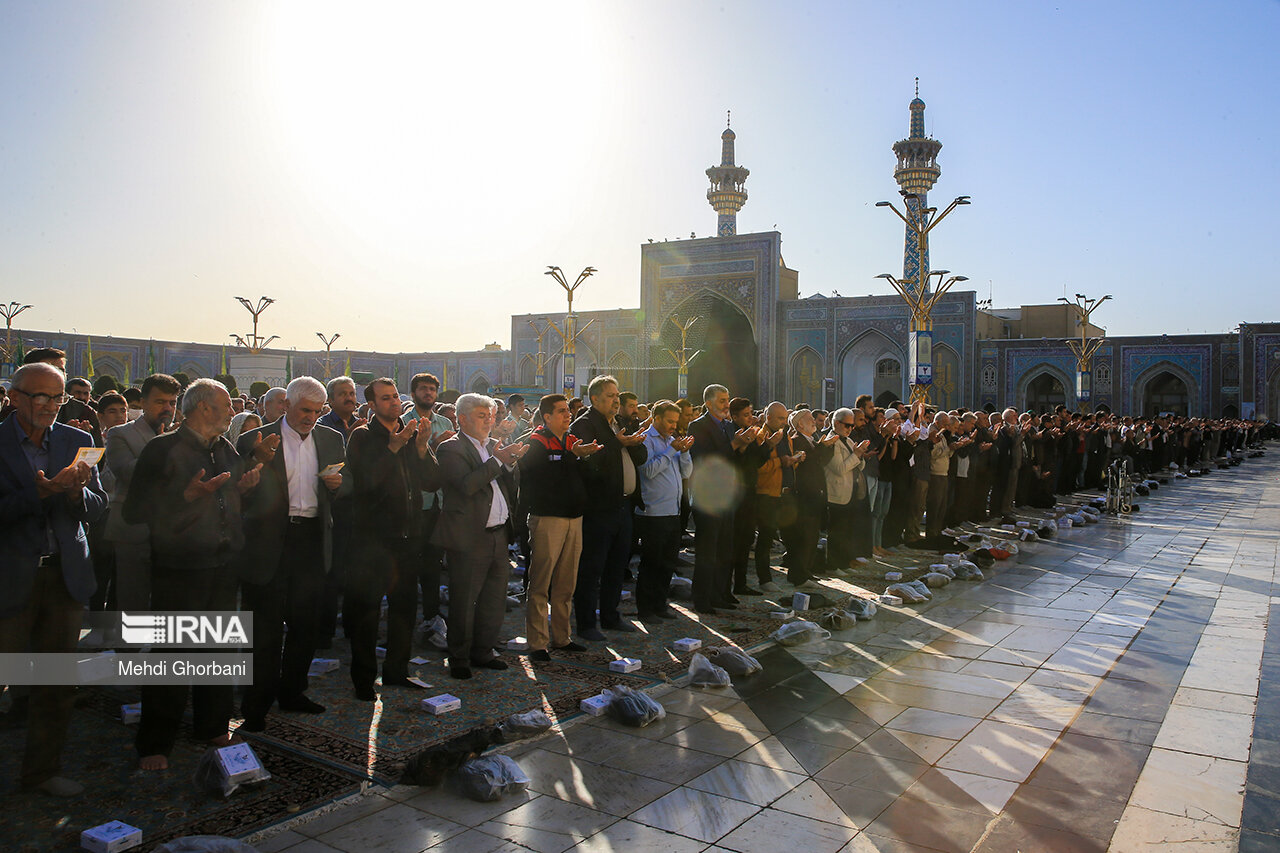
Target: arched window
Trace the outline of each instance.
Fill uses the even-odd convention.
[[[1050,372],[1043,372],[1038,376],[1027,386],[1026,397],[1026,409],[1034,413],[1051,412],[1058,406],[1066,404],[1066,392],[1061,381]]]
[[[1112,373],[1110,364],[1104,363],[1094,365],[1093,372],[1093,383],[1094,389],[1100,393],[1110,393],[1112,382]]]
[[[1188,390],[1185,382],[1173,374],[1166,371],[1151,379],[1145,386],[1142,413],[1148,415],[1154,415],[1164,412],[1171,412],[1176,415],[1186,416],[1188,412]]]

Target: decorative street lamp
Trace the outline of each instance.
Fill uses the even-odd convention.
[[[4,362],[13,363],[15,354],[12,341],[12,331],[13,319],[24,311],[34,306],[27,304],[21,304],[12,300],[8,305],[0,305],[0,312],[6,320],[6,337],[4,347]]]
[[[943,280],[950,272],[946,270],[926,271],[925,267],[928,256],[928,234],[958,206],[970,204],[969,196],[958,196],[940,215],[934,207],[919,207],[919,194],[903,192],[904,201],[912,216],[904,215],[893,203],[886,201],[877,202],[876,207],[887,207],[902,220],[915,237],[920,272],[916,277],[900,279],[887,273],[876,276],[888,281],[905,301],[911,312],[908,346],[909,373],[912,405],[919,400],[928,401],[929,391],[933,383],[932,358],[932,312],[938,301],[954,283],[969,280],[966,276],[957,275]],[[936,276],[938,280],[934,289],[930,290],[930,280]]]
[[[1073,305],[1078,308],[1079,314],[1077,322],[1081,330],[1080,340],[1069,339],[1065,342],[1077,359],[1076,396],[1078,403],[1088,403],[1091,399],[1091,364],[1093,356],[1104,341],[1106,337],[1089,338],[1088,331],[1091,314],[1104,302],[1113,298],[1110,294],[1100,298],[1090,299],[1083,294],[1076,293],[1074,301],[1060,296],[1058,300],[1069,306]]]
[[[535,357],[535,369],[534,386],[540,389],[545,388],[545,369],[548,359],[548,355],[544,349],[544,339],[553,326],[549,322],[540,329],[531,319],[528,324],[534,329],[537,343],[537,351]],[[540,318],[545,322],[545,318]]]
[[[330,352],[332,344],[340,337],[340,333],[334,333],[330,336],[326,336],[322,333],[317,331],[315,334],[325,344],[324,374],[326,380],[332,378],[332,364]]]
[[[589,277],[597,271],[595,267],[587,266],[581,271],[573,284],[569,284],[561,269],[557,266],[549,266],[546,275],[552,276],[566,291],[568,303],[568,312],[565,319],[563,331],[551,324],[561,336],[564,342],[563,359],[563,388],[566,395],[574,397],[576,382],[575,363],[576,341],[578,337],[588,326],[584,326],[581,330],[575,331],[575,316],[573,310],[573,299],[576,289]]]
[[[251,314],[253,322],[253,331],[246,339],[233,333],[231,335],[239,346],[245,347],[251,354],[258,354],[279,337],[274,335],[264,340],[258,333],[259,316],[276,300],[262,295],[256,305],[245,298],[238,296],[234,298],[241,303]]]
[[[681,330],[681,346],[678,354],[669,348],[665,350],[678,364],[678,377],[677,398],[687,398],[688,392],[688,371],[690,363],[703,351],[698,350],[689,355],[687,344],[687,336],[689,329],[701,318],[697,317],[690,318],[683,324],[673,316],[670,321]]]

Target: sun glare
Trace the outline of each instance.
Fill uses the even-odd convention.
[[[267,110],[281,148],[278,154],[302,192],[361,238],[386,245],[431,232],[447,237],[460,217],[486,216],[498,222],[527,218],[563,189],[556,177],[594,159],[591,133],[583,128],[597,120],[604,93],[601,42],[591,34],[593,15],[558,12],[548,7],[463,4],[329,4],[308,2],[273,4],[266,11],[261,69]]]

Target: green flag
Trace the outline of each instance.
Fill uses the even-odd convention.
[[[223,375],[227,374],[227,363],[225,349],[225,344],[220,349],[220,368],[219,372]]]
[[[156,373],[156,361],[154,349],[154,342],[153,340],[149,342],[148,349],[148,358],[147,367],[148,375],[152,375]]]
[[[95,371],[93,362],[92,341],[91,336],[87,337],[86,362],[86,374],[87,378],[92,379],[95,375]]]
[[[293,375],[293,356],[291,352],[287,357],[286,368],[286,383],[292,381]]]
[[[351,377],[351,359],[349,351],[348,351],[346,356],[346,360],[344,370],[344,376]]]

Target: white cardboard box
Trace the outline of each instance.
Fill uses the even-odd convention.
[[[124,724],[136,724],[140,722],[141,714],[141,703],[121,704],[121,719]]]
[[[437,696],[425,698],[421,701],[421,708],[436,715],[440,715],[461,709],[461,700],[457,697],[450,694],[441,694]]]
[[[378,646],[375,650],[376,656],[379,659],[385,659],[387,652],[385,647]]]
[[[248,743],[238,743],[216,749],[218,763],[228,782],[235,784],[250,780],[262,771],[262,766]]]
[[[903,603],[903,599],[898,596],[886,593],[881,595],[879,598],[879,602],[884,605],[891,606],[901,606]]]
[[[772,611],[769,617],[780,620],[785,620],[793,618],[796,614],[794,610],[789,610],[787,611]]]
[[[339,670],[339,659],[313,658],[309,671],[309,676],[316,676],[325,674]]]
[[[697,650],[702,647],[702,640],[693,638],[683,638],[675,640],[672,644],[673,648],[679,652],[688,652]]]
[[[622,590],[620,596],[620,601],[626,601],[631,600],[633,595],[631,590]]]
[[[628,673],[640,670],[642,663],[640,659],[630,658],[620,658],[610,662],[609,667],[611,671],[621,673]]]
[[[142,841],[142,830],[119,821],[110,822],[82,831],[80,838],[81,848],[92,853],[115,853],[138,846]]]
[[[804,611],[810,609],[810,595],[802,592],[796,592],[793,596],[792,609],[796,611]]]
[[[421,656],[417,656],[410,659],[409,663],[413,665],[420,666],[425,665],[430,663],[430,660]]]
[[[529,649],[527,638],[521,636],[519,637],[515,637],[507,641],[505,648],[511,651],[523,651]]]
[[[603,716],[606,712],[613,698],[602,694],[598,694],[580,701],[580,709],[585,713],[594,717]]]

